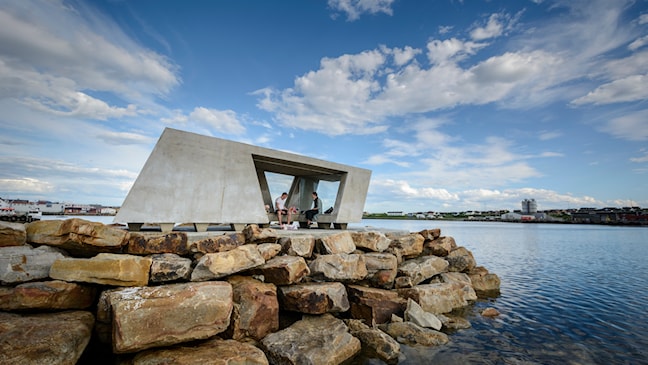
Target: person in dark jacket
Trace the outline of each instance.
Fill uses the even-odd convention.
[[[308,227],[310,227],[311,223],[314,221],[317,214],[321,214],[322,210],[322,202],[320,198],[318,198],[318,194],[315,192],[312,193],[313,201],[313,207],[305,212]]]

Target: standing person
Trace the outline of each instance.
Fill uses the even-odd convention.
[[[280,225],[283,229],[284,225],[282,222],[282,215],[286,215],[287,217],[287,224],[290,225],[291,221],[291,210],[286,209],[286,203],[288,195],[286,192],[283,192],[280,197],[278,197],[275,201],[275,210],[277,214]]]
[[[313,201],[313,207],[305,212],[308,228],[311,224],[317,214],[321,214],[322,210],[322,202],[320,198],[318,198],[318,194],[315,192],[312,193]]]

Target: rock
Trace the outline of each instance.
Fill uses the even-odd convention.
[[[309,258],[312,256],[315,245],[315,238],[311,235],[305,235],[301,236],[283,237],[278,241],[282,246],[282,252],[288,255],[295,256],[300,256],[305,258]]]
[[[470,279],[473,287],[478,297],[482,298],[495,297],[500,294],[500,279],[497,275],[493,273],[489,273],[488,270],[483,267],[476,267],[468,273]]]
[[[442,322],[444,328],[451,330],[466,329],[471,328],[470,322],[464,318],[456,316],[449,316],[441,314],[436,314],[437,318]]]
[[[264,283],[249,277],[241,276],[233,276],[227,279],[233,289],[233,310],[229,327],[227,332],[230,337],[236,340],[247,338],[252,338],[256,340],[260,340],[268,334],[279,330],[279,304],[277,296],[277,289],[274,284]]]
[[[111,327],[113,352],[118,353],[129,353],[155,347],[159,347],[208,338],[225,331],[228,327],[233,306],[232,295],[232,286],[226,282],[212,281],[214,282],[172,284],[150,287],[122,288],[102,292],[97,311],[97,321],[103,325]]]
[[[417,232],[423,237],[425,241],[431,241],[436,239],[440,237],[441,231],[438,227],[434,229],[428,229]]]
[[[65,250],[74,256],[85,257],[91,257],[98,253],[109,252],[120,252],[123,246],[127,244],[129,239],[129,232],[124,230],[96,222],[92,222],[76,218],[64,220],[49,220],[33,222],[26,226],[27,242],[35,244],[40,244],[57,247]]]
[[[223,340],[218,338],[214,338],[193,346],[179,346],[171,348],[151,350],[147,350],[137,354],[132,361],[132,365],[160,365],[164,364],[185,365],[192,365],[196,364],[205,365],[267,365],[268,361],[264,353],[259,349],[253,345],[232,340]]]
[[[405,321],[408,321],[416,324],[421,327],[427,328],[431,328],[439,331],[442,327],[442,323],[434,314],[424,311],[416,302],[411,299],[408,299],[407,307],[405,311],[404,316]]]
[[[398,258],[400,263],[401,259],[413,258],[418,256],[423,252],[424,237],[417,233],[401,235],[388,235],[392,240],[389,247],[386,251],[393,254]]]
[[[400,295],[405,298],[410,298],[417,302],[425,311],[430,312],[434,314],[447,313],[454,309],[463,307],[468,305],[467,295],[464,291],[467,286],[459,283],[439,283],[419,285],[412,288],[400,289],[397,290]]]
[[[425,243],[424,248],[424,254],[429,255],[433,255],[441,257],[446,257],[453,250],[458,247],[457,246],[453,237],[438,237],[431,241]]]
[[[347,292],[349,297],[351,316],[356,319],[363,319],[367,323],[372,325],[375,324],[390,322],[392,314],[402,314],[406,304],[405,300],[399,297],[398,293],[394,291],[354,285],[348,285]]]
[[[379,328],[387,333],[400,343],[412,346],[418,345],[429,346],[438,346],[448,343],[449,339],[447,335],[441,332],[421,327],[411,322],[403,322],[399,323],[391,323],[379,325]]]
[[[245,235],[241,233],[235,233],[231,234],[225,234],[217,236],[210,236],[210,237],[192,242],[189,246],[189,250],[193,253],[215,253],[229,251],[245,244]]]
[[[364,256],[367,273],[365,280],[372,286],[380,288],[388,289],[392,288],[395,279],[397,274],[397,258],[393,254],[385,253],[366,253]]]
[[[400,353],[400,346],[397,341],[382,330],[371,328],[361,322],[362,321],[352,319],[345,322],[349,328],[352,335],[360,340],[363,350],[371,357],[375,357],[380,359],[387,363],[397,363]]]
[[[282,247],[280,244],[270,243],[263,243],[265,244],[260,244],[256,247],[259,251],[259,252],[266,262],[274,257],[281,251]]]
[[[318,316],[307,316],[285,329],[268,335],[261,342],[265,350],[266,355],[272,364],[314,365],[319,364],[340,364],[351,358],[360,351],[361,347],[360,341],[351,335],[343,321],[328,314]]]
[[[215,253],[209,253],[204,255],[198,262],[191,275],[191,281],[202,281],[216,279],[240,272],[263,264],[265,261],[254,244],[240,246],[230,251]]]
[[[497,309],[490,307],[488,307],[481,312],[481,315],[485,317],[495,317],[500,315],[500,313]]]
[[[363,255],[355,254],[331,254],[329,255],[320,255],[309,264],[310,276],[316,279],[321,279],[329,281],[356,281],[364,279],[367,275],[367,270]]]
[[[411,278],[411,282],[407,285],[414,286],[436,275],[446,271],[449,265],[447,261],[441,258],[434,256],[423,256],[402,262],[398,267],[398,275]]]
[[[245,227],[242,231],[245,237],[247,243],[257,244],[264,243],[276,243],[278,240],[278,236],[275,230],[270,228],[261,228],[255,224],[250,224]]]
[[[182,232],[172,232],[164,234],[154,233],[131,232],[126,248],[126,253],[143,255],[169,253],[181,255],[185,255],[189,253],[188,244],[188,238],[186,233]]]
[[[288,285],[300,282],[304,277],[310,274],[310,271],[304,258],[295,256],[277,256],[268,261],[264,264],[251,270],[251,273],[264,276],[264,281],[278,285]]]
[[[359,248],[375,252],[382,252],[386,250],[389,246],[392,240],[388,238],[382,232],[370,231],[361,231],[359,232],[352,232],[351,235],[356,247]]]
[[[448,271],[461,272],[467,272],[476,267],[476,262],[471,252],[467,249],[463,247],[458,247],[449,253],[446,259],[449,264]]]
[[[8,285],[43,279],[48,278],[51,265],[57,260],[65,257],[63,251],[52,247],[44,246],[34,248],[28,244],[23,246],[14,246],[0,247],[0,283],[3,285]]]
[[[90,259],[78,258],[62,258],[55,261],[51,266],[49,276],[54,279],[75,282],[86,282],[104,285],[123,286],[144,286],[148,284],[150,268],[152,262],[151,258],[122,254],[101,253]]]
[[[93,287],[56,280],[54,281],[25,283],[14,287],[0,287],[0,310],[5,311],[40,310],[56,310],[79,309],[85,309],[93,305],[97,290]]]
[[[349,254],[353,253],[356,249],[353,239],[349,231],[344,231],[342,232],[323,236],[317,241],[320,254]]]
[[[299,312],[309,314],[321,314],[329,312],[346,312],[350,307],[346,289],[343,284],[336,282],[328,283],[312,283],[283,286],[279,288],[279,299],[283,310]]]
[[[80,311],[69,311],[57,313],[26,315],[19,315],[0,312],[0,364],[25,364],[72,365],[77,362],[91,338],[94,318],[90,312]]]
[[[169,282],[179,280],[189,280],[192,271],[191,267],[192,263],[192,259],[184,258],[176,254],[168,253],[163,254],[155,254],[150,256],[152,261],[150,271],[150,282],[155,283]]]
[[[15,246],[21,246],[26,244],[26,233],[25,224],[21,223],[16,223],[10,222],[0,221],[0,247]]]

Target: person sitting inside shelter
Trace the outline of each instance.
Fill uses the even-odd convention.
[[[318,198],[318,194],[315,192],[312,193],[313,201],[313,207],[305,212],[305,213],[307,220],[307,225],[309,228],[312,222],[313,221],[314,221],[317,214],[321,214],[322,210],[322,202],[320,198]]]
[[[286,224],[290,226],[291,220],[292,209],[286,209],[286,203],[288,195],[286,192],[283,192],[280,197],[275,200],[275,208],[277,216],[278,216],[279,224],[283,229],[284,225],[282,222],[282,215],[284,215],[288,218]]]

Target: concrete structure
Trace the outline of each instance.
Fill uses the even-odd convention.
[[[273,206],[274,199],[269,190],[266,173],[277,173],[293,177],[288,198],[288,206],[294,206],[303,211],[309,209],[312,203],[311,192],[316,191],[320,181],[340,182],[332,213],[318,215],[316,222],[322,227],[346,228],[347,223],[360,222],[372,171],[303,156],[197,134],[166,128],[144,166],[116,216],[114,222],[128,224],[130,230],[139,230],[144,223],[160,224],[163,231],[170,231],[175,224],[193,223],[197,231],[205,231],[209,224],[226,223],[238,230],[251,223],[266,225],[277,218],[272,212],[266,212],[265,206]],[[305,224],[303,214],[297,220]]]
[[[521,202],[522,210],[522,214],[527,215],[535,215],[537,212],[537,204],[535,200],[536,199],[525,199]]]

